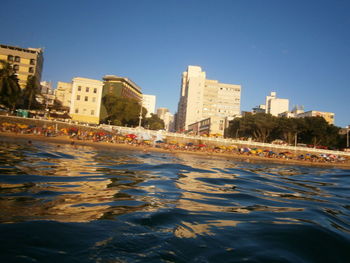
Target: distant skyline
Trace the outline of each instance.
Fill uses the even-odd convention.
[[[314,110],[335,113],[335,125],[343,127],[350,124],[349,110],[350,84],[350,0],[297,0],[293,1],[273,0],[260,1],[230,0],[209,1],[205,0],[153,0],[143,1],[133,0],[85,1],[3,0],[1,4],[2,13],[0,31],[0,43],[24,47],[44,48],[44,65],[42,81],[51,81],[55,88],[58,81],[70,82],[76,76],[102,80],[103,75],[117,75],[129,78],[142,88],[143,93],[157,96],[157,107],[168,107],[172,113],[176,113],[180,92],[181,75],[190,64],[200,66],[206,73],[208,79],[216,79],[223,83],[242,85],[241,111],[250,111],[253,107],[265,103],[265,97],[272,91],[277,92],[277,97],[289,99],[291,108],[295,105],[304,105],[305,111]]]

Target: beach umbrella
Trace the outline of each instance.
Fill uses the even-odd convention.
[[[190,142],[190,143],[185,144],[188,146],[193,146],[193,143]]]
[[[206,147],[206,145],[204,144],[199,144],[198,147]]]
[[[157,140],[156,143],[163,143],[165,142],[161,140]]]
[[[135,139],[137,136],[138,135],[132,134],[127,134],[125,137],[132,139]]]

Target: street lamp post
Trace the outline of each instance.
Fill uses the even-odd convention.
[[[350,126],[347,126],[347,148],[349,148],[349,136]]]
[[[139,117],[139,123],[138,127],[140,128],[141,127],[142,115],[142,102],[141,100],[141,105]]]

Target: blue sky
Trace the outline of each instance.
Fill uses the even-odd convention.
[[[143,93],[157,95],[157,107],[168,107],[173,114],[176,110],[179,98],[181,74],[190,65],[199,65],[206,72],[209,79],[216,79],[221,82],[242,85],[241,110],[249,111],[252,107],[264,103],[265,97],[272,91],[276,91],[278,97],[290,99],[290,106],[303,105],[306,110],[315,110],[332,112],[336,114],[335,124],[342,127],[350,124],[349,109],[350,85],[350,1],[344,0],[290,0],[164,0],[64,1],[38,1],[1,0],[0,43],[25,47],[45,47],[43,80],[52,81],[55,88],[57,81],[69,82],[76,76],[98,79],[109,73],[130,78],[142,88]]]

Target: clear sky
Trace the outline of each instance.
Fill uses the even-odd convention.
[[[334,112],[336,116],[335,125],[343,127],[350,124],[349,110],[350,86],[350,1],[344,0],[188,0],[116,0],[106,1],[86,0],[82,1],[74,0],[47,1],[43,0],[1,0],[0,43],[24,47],[44,47],[44,70],[42,80],[52,81],[55,88],[57,81],[70,82],[73,77],[84,77],[102,80],[103,75],[112,74],[130,78],[142,88],[143,93],[157,95],[157,107],[168,107],[172,113],[176,112],[179,98],[181,74],[190,65],[200,65],[210,79],[216,79],[223,83],[238,84],[242,85],[241,110],[250,111],[252,107],[265,103],[265,96],[275,90],[278,97],[290,99],[290,108],[294,105],[303,105],[306,110],[314,110]]]

